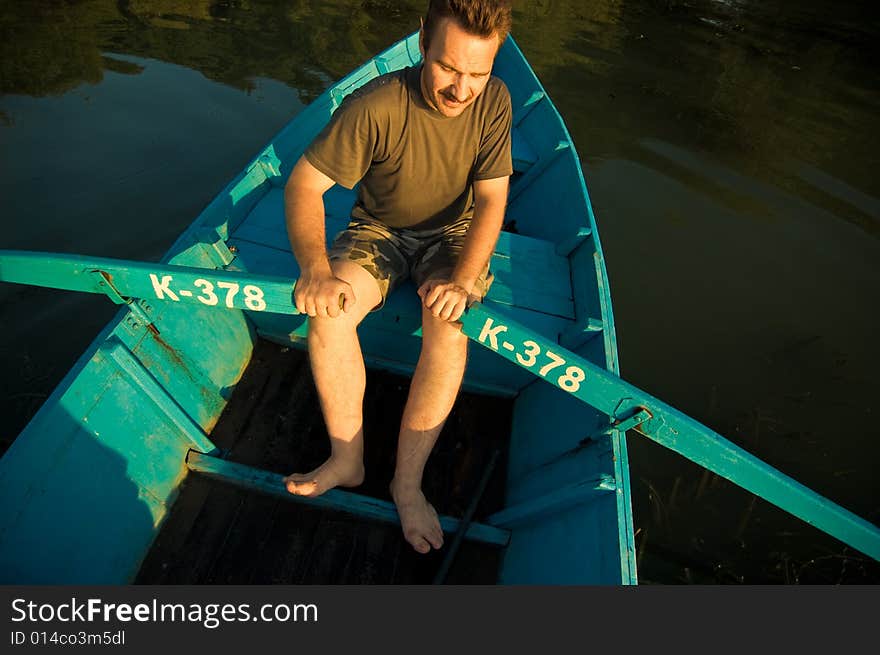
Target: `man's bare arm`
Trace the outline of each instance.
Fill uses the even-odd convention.
[[[506,206],[509,177],[502,177],[485,180],[474,181],[475,207],[473,216],[458,263],[449,282],[441,283],[430,281],[422,286],[418,291],[425,305],[436,317],[451,321],[458,321],[466,306],[468,298],[494,250],[503,222]]]
[[[333,180],[319,171],[302,156],[296,164],[289,177],[285,187],[285,210],[287,230],[293,252],[303,273],[329,273],[330,269],[326,248],[325,233],[325,209],[322,195],[334,185]]]
[[[301,271],[294,293],[294,299],[298,310],[311,316],[338,316],[340,309],[339,297],[344,296],[343,312],[356,301],[350,285],[334,276],[327,256],[325,232],[325,212],[323,194],[333,186],[334,181],[309,163],[305,158],[300,157],[285,185],[285,211],[287,231],[293,252]]]
[[[509,177],[503,177],[474,181],[475,206],[474,214],[452,281],[470,293],[493,252],[502,227],[506,207]]]

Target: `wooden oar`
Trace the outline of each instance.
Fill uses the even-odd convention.
[[[460,318],[466,336],[568,393],[611,417],[613,428],[623,431],[632,429],[772,503],[873,558],[880,561],[880,529],[792,479],[710,429],[627,382],[484,305],[475,302]],[[16,251],[0,251],[0,281],[106,294],[116,303],[130,303],[137,299],[297,315],[292,297],[294,281],[283,277],[111,259]]]
[[[213,307],[288,314],[299,314],[291,299],[295,281],[285,277],[260,275],[229,270],[217,270],[167,264],[156,264],[115,259],[51,253],[0,250],[0,281],[12,282],[59,289],[105,294],[118,304],[128,303],[132,299],[154,300]]]
[[[609,372],[479,303],[474,303],[462,317],[463,331],[468,337],[538,376],[553,385],[610,416],[619,430],[632,429],[757,495],[874,558],[880,561],[880,529],[787,476],[698,422]]]

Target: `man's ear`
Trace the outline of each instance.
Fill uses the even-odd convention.
[[[424,41],[425,37],[424,28],[424,20],[420,16],[419,41],[419,49],[423,59],[425,58],[426,54]]]

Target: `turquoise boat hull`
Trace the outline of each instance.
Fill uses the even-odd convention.
[[[225,312],[206,305],[166,302],[127,303],[96,338],[0,461],[0,580],[4,583],[95,584],[132,582],[189,475],[206,475],[235,480],[267,493],[284,493],[274,476],[240,469],[224,460],[210,435],[247,367],[258,339],[304,348],[306,317],[230,306]],[[464,390],[512,399],[513,418],[506,464],[505,507],[466,535],[503,549],[498,584],[636,584],[636,573],[627,453],[621,427],[608,429],[608,416],[486,348],[471,348]],[[617,349],[609,288],[596,224],[575,147],[556,109],[511,37],[498,54],[494,72],[508,84],[514,108],[513,151],[515,173],[511,182],[507,222],[490,265],[496,278],[484,306],[611,373],[618,374]],[[334,85],[298,115],[211,202],[164,256],[162,264],[295,280],[298,274],[284,226],[283,187],[295,161],[349,92],[377,76],[421,61],[415,33],[388,49]],[[368,317],[359,333],[369,367],[410,375],[418,358],[420,309],[410,285],[394,293],[383,310]],[[340,492],[326,501],[370,520],[393,520],[393,511],[368,499]],[[336,186],[325,195],[328,238],[346,223],[354,193]],[[444,517],[444,528],[455,530],[460,517]],[[168,282],[156,295],[180,292]]]

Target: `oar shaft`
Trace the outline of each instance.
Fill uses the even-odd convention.
[[[634,428],[645,436],[744,488],[876,559],[880,560],[880,529],[787,476],[698,422],[602,368],[479,303],[474,303],[461,318],[465,335],[539,377],[617,420],[624,421],[639,411],[646,410],[652,417]]]
[[[290,314],[299,313],[293,303],[292,296],[295,280],[277,276],[256,275],[238,271],[209,269],[194,267],[136,262],[124,260],[37,252],[0,250],[0,281],[77,291],[107,294],[117,302],[130,298],[196,305],[210,307]]]

